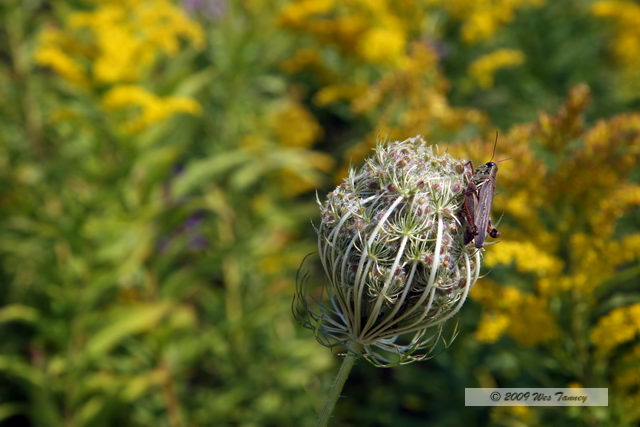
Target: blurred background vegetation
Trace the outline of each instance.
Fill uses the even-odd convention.
[[[321,196],[335,186],[350,163],[357,164],[378,139],[402,139],[420,134],[447,150],[480,163],[490,158],[495,130],[501,130],[496,157],[512,159],[501,164],[493,215],[502,217],[500,243],[486,248],[487,277],[478,283],[460,318],[461,333],[452,347],[429,362],[392,369],[378,369],[358,363],[338,404],[334,425],[636,425],[640,420],[640,228],[640,114],[640,2],[628,0],[427,0],[420,2],[381,0],[182,0],[2,0],[0,6],[0,419],[5,425],[84,426],[311,425],[340,359],[293,323],[290,308],[296,269],[303,257],[314,250],[315,189]],[[609,408],[464,408],[464,387],[609,387]]]

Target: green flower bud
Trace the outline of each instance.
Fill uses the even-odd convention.
[[[320,203],[321,221],[317,228],[319,257],[327,277],[325,300],[311,305],[307,297],[307,276],[299,280],[293,311],[304,325],[314,330],[319,342],[329,346],[341,344],[350,351],[362,355],[377,366],[390,366],[424,359],[432,355],[439,341],[445,342],[442,332],[444,324],[460,310],[478,276],[481,262],[481,251],[464,244],[463,193],[470,177],[465,175],[464,162],[446,153],[439,155],[419,137],[379,146],[358,171],[351,170],[344,182],[328,195],[325,203]]]

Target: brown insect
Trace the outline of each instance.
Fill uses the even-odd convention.
[[[467,244],[475,239],[474,243],[476,248],[482,248],[488,234],[491,238],[497,238],[500,234],[498,230],[494,228],[490,217],[495,187],[498,168],[496,162],[490,161],[480,166],[474,171],[472,162],[468,161],[465,165],[465,168],[470,168],[473,174],[467,187],[463,194],[464,196],[464,215],[466,220],[467,226],[465,230],[464,243]],[[497,144],[497,133],[494,145],[494,155],[495,153],[495,144]]]

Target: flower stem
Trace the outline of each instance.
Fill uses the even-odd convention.
[[[338,399],[351,370],[358,355],[350,351],[345,357],[331,387],[318,421],[317,426],[320,427],[326,427],[333,412],[336,403]]]

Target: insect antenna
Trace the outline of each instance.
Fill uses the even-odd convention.
[[[496,132],[494,144],[492,155],[490,162],[492,161],[495,155],[495,152],[497,144],[499,132],[497,130]]]

